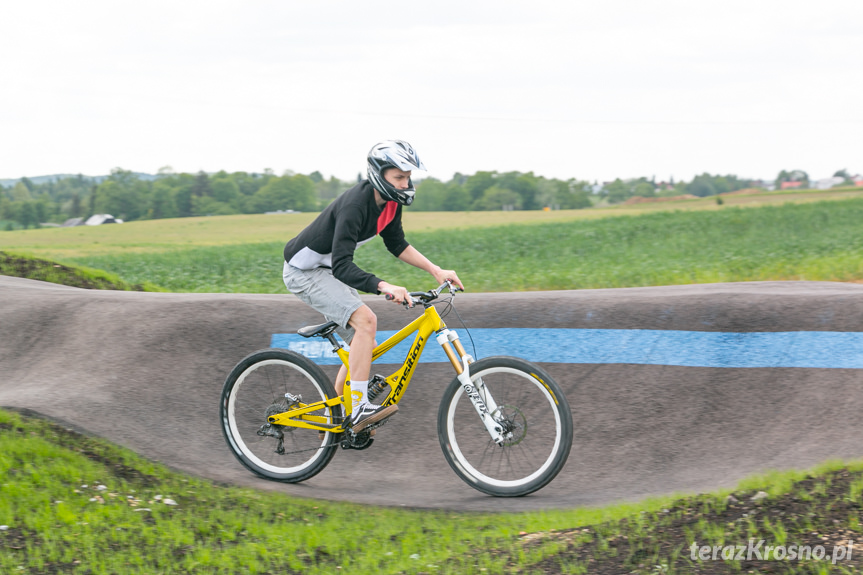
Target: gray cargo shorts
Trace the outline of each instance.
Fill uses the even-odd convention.
[[[354,329],[348,326],[348,322],[353,313],[364,304],[361,300],[357,291],[343,283],[334,277],[331,268],[317,268],[306,270],[299,269],[285,262],[283,270],[283,279],[287,289],[307,304],[324,315],[327,320],[336,322],[339,326],[336,331],[343,340],[349,343],[354,335]]]

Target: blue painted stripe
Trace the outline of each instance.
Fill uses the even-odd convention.
[[[863,369],[863,332],[763,332],[741,333],[659,330],[573,329],[522,329],[518,328],[478,329],[469,330],[475,343],[478,358],[494,355],[514,355],[536,362],[559,363],[615,363],[703,367],[762,368],[766,367]],[[295,350],[323,365],[336,365],[340,363],[328,342],[318,339],[307,339],[295,334],[273,334],[271,347]],[[412,341],[411,337],[388,352],[378,363],[402,363],[408,352]],[[446,357],[437,343],[431,338],[424,351],[420,362],[447,362]],[[464,329],[457,329],[465,348],[473,355],[471,343]],[[379,331],[377,340],[379,344],[396,331]]]

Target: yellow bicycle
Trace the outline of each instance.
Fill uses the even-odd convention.
[[[448,281],[432,291],[409,293],[414,304],[424,306],[424,313],[373,350],[373,362],[413,333],[417,333],[402,366],[389,376],[373,376],[368,387],[370,400],[386,392],[382,405],[396,404],[403,398],[427,341],[434,334],[457,374],[445,391],[439,407],[437,432],[446,460],[458,476],[475,489],[494,496],[523,496],[544,487],[559,473],[566,461],[572,444],[572,420],[569,405],[558,384],[542,368],[517,357],[497,356],[475,360],[465,351],[456,332],[447,328],[434,304],[446,290],[448,298],[442,301],[451,307],[457,290]],[[266,349],[250,354],[234,367],[224,385],[220,407],[223,432],[231,451],[245,467],[260,477],[283,482],[301,482],[323,471],[339,447],[361,449],[371,446],[373,431],[386,420],[354,434],[349,424],[351,409],[349,378],[341,397],[319,366],[304,356],[284,349]],[[326,338],[342,362],[348,366],[348,352],[334,336],[335,321],[298,329],[300,336]]]

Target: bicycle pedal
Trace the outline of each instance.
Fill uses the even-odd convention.
[[[374,435],[376,429],[382,426],[389,420],[391,416],[380,421],[370,425],[365,428],[364,431],[369,431],[371,435]]]

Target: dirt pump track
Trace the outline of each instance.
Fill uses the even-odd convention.
[[[310,481],[295,485],[270,482],[252,476],[231,455],[221,435],[218,410],[222,382],[235,363],[252,351],[268,347],[273,333],[290,333],[323,319],[291,295],[138,293],[87,290],[0,276],[0,406],[28,409],[108,439],[176,469],[226,483],[279,491],[297,496],[409,507],[496,511],[565,508],[681,491],[693,492],[733,486],[743,476],[773,468],[805,468],[831,458],[862,457],[863,369],[723,368],[628,364],[541,363],[563,388],[573,411],[574,443],[567,465],[553,483],[527,498],[498,499],[482,495],[460,481],[446,463],[437,440],[436,417],[441,394],[454,375],[449,364],[421,363],[397,415],[378,432],[376,444],[366,451],[339,451],[329,467]],[[863,323],[863,286],[825,282],[756,282],[646,288],[458,295],[456,307],[469,328],[557,328],[761,332],[804,331],[859,332]],[[374,296],[364,296],[379,318],[379,330],[397,330],[418,314]],[[452,313],[446,320],[468,342],[464,330]],[[336,366],[324,366],[325,373],[334,378]]]

